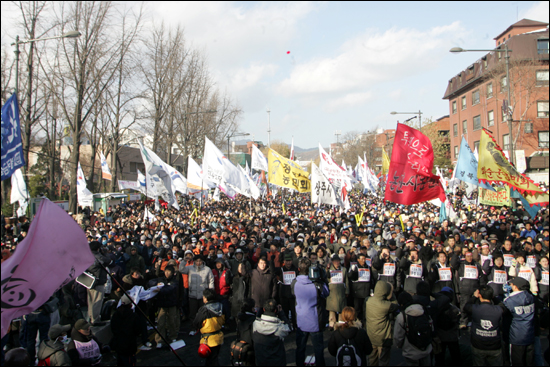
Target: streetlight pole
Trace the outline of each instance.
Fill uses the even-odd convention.
[[[511,100],[511,85],[509,75],[509,60],[510,56],[509,53],[513,51],[509,49],[506,42],[504,45],[504,49],[465,49],[458,47],[454,47],[449,50],[453,53],[468,52],[504,52],[505,54],[506,83],[507,91],[507,96],[508,100],[506,114],[506,119],[509,131],[509,144],[508,149],[510,162],[515,165],[514,149],[513,144],[512,129],[512,125],[513,121],[512,116],[513,110],[510,110]]]
[[[418,115],[420,129],[421,131],[422,125],[421,117],[422,113],[420,110],[417,112],[398,112],[392,111],[390,114],[394,115],[399,114],[405,114],[412,115],[410,114],[417,115]]]

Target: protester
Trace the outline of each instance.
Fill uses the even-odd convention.
[[[285,337],[289,334],[290,328],[288,319],[284,314],[280,305],[278,305],[274,299],[267,299],[259,313],[261,314],[260,318],[255,321],[253,325],[253,341],[255,353],[255,362],[257,366],[286,366],[286,354],[284,342]]]
[[[80,318],[76,323],[70,335],[71,340],[67,348],[67,352],[71,360],[73,366],[95,366],[100,364],[102,359],[102,345],[96,337],[92,333],[91,328],[91,324]]]
[[[175,274],[174,266],[170,265],[165,268],[163,277],[159,278],[157,286],[161,287],[156,298],[156,303],[159,308],[158,319],[158,333],[155,337],[158,349],[162,348],[164,340],[167,340],[169,343],[177,340],[179,329],[179,323],[178,292],[183,291],[177,287],[182,287],[182,285],[178,278],[174,276]]]
[[[361,323],[356,317],[355,309],[351,307],[346,307],[342,310],[341,319],[336,325],[334,330],[331,335],[328,345],[328,349],[330,354],[336,357],[336,362],[338,366],[347,365],[354,365],[352,361],[359,359],[360,363],[355,364],[367,367],[367,357],[372,353],[373,349],[372,345],[366,332],[362,327]]]
[[[434,348],[435,366],[443,366],[448,365],[445,360],[446,350],[449,349],[451,360],[451,366],[460,366],[462,361],[459,343],[459,331],[460,309],[452,303],[455,298],[453,289],[449,287],[443,287],[439,293],[447,298],[448,302],[439,309],[437,317],[434,321],[435,325],[435,334],[434,343],[437,348]]]
[[[40,364],[50,366],[71,366],[71,360],[66,351],[65,350],[65,344],[67,341],[67,334],[71,329],[71,325],[64,325],[56,324],[49,328],[48,335],[49,339],[41,342],[37,356]]]
[[[236,341],[242,344],[241,358],[235,362],[241,362],[245,366],[254,365],[255,363],[254,347],[253,342],[253,325],[256,319],[256,314],[254,313],[255,301],[249,297],[242,301],[241,311],[237,314],[237,330]]]
[[[101,310],[105,293],[105,284],[107,281],[107,273],[105,268],[112,260],[101,253],[101,244],[97,241],[92,241],[90,244],[90,249],[95,258],[95,262],[86,270],[96,278],[94,286],[87,290],[87,294],[88,314],[90,322],[92,326],[100,326],[106,324],[101,321]]]
[[[200,344],[204,344],[208,346],[211,352],[206,359],[206,366],[219,366],[218,357],[222,343],[223,345],[224,337],[222,327],[225,323],[225,317],[223,314],[223,308],[221,303],[217,301],[217,297],[215,291],[211,289],[205,289],[203,292],[203,305],[199,310],[193,322],[193,328],[200,331],[201,335]]]
[[[132,309],[133,304],[127,295],[123,295],[120,301],[121,305],[116,310],[111,319],[110,325],[113,336],[110,343],[110,347],[117,353],[117,366],[136,366],[136,356],[137,348],[136,337],[141,333],[140,323],[137,316]]]
[[[346,305],[346,298],[349,294],[349,282],[347,269],[341,265],[342,259],[336,254],[334,254],[331,259],[331,264],[327,275],[329,283],[329,295],[327,298],[327,309],[329,312],[329,327],[332,329],[338,320],[338,316]]]
[[[276,277],[274,273],[274,269],[268,265],[266,257],[262,256],[259,260],[256,269],[251,270],[250,281],[250,295],[255,301],[257,306],[265,304],[265,301],[271,298],[276,298],[277,287],[275,285],[276,281]]]

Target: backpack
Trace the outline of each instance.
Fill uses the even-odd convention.
[[[348,341],[344,343],[337,349],[336,358],[337,366],[361,366],[361,360],[356,351],[355,347],[351,344],[349,339],[345,339]]]
[[[419,349],[424,351],[428,346],[432,344],[433,334],[434,331],[433,322],[425,307],[423,315],[417,316],[404,315],[404,319],[406,335],[408,341],[413,345]]]
[[[242,340],[236,340],[231,343],[230,348],[231,361],[233,365],[239,365],[243,363],[252,362],[248,360],[252,351],[252,345]]]

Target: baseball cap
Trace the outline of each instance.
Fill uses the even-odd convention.
[[[75,324],[74,328],[77,330],[85,330],[89,328],[92,325],[83,319],[79,319]]]
[[[509,281],[509,283],[514,285],[520,289],[521,290],[525,289],[529,289],[529,285],[530,286],[528,281],[521,277],[517,277]]]
[[[71,329],[71,325],[69,324],[65,325],[55,324],[49,329],[48,333],[48,337],[52,340],[54,340],[58,338],[61,334],[66,333]]]

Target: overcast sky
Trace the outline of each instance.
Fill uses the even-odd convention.
[[[449,79],[484,54],[480,53],[451,54],[447,50],[456,46],[467,48],[494,48],[493,38],[519,19],[526,18],[548,22],[549,2],[511,2],[407,2],[401,3],[381,2],[351,3],[213,2],[155,2],[146,4],[148,21],[183,26],[188,40],[206,52],[213,75],[220,89],[225,89],[238,101],[244,112],[240,131],[250,133],[255,139],[267,143],[267,108],[271,110],[271,139],[290,142],[293,135],[295,145],[305,148],[316,147],[318,142],[326,146],[335,140],[334,132],[364,131],[378,127],[394,129],[397,120],[402,121],[409,117],[389,115],[391,111],[423,111],[423,117],[436,119],[448,113],[448,102],[441,99]],[[2,2],[2,44],[12,42],[17,29],[13,24],[15,19],[6,2]]]

